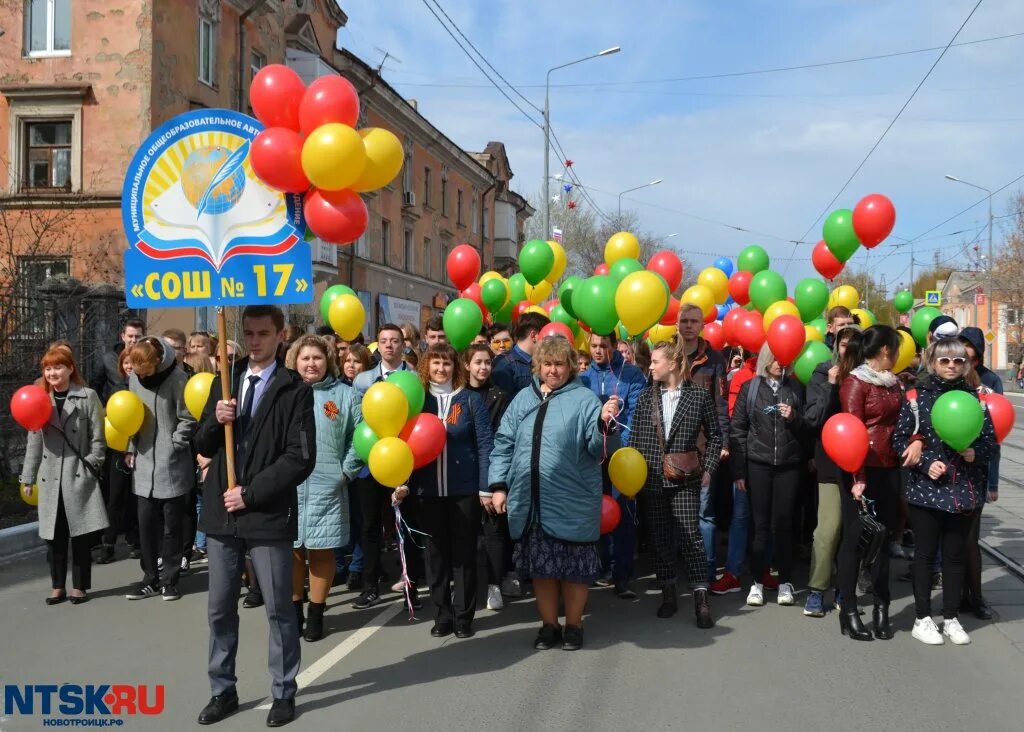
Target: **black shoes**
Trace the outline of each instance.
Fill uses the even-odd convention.
[[[430,635],[437,638],[444,637],[452,634],[453,630],[453,624],[449,621],[437,621],[430,630]]]
[[[628,580],[616,580],[615,585],[615,593],[618,598],[629,600],[633,600],[637,598],[636,592],[632,589]]]
[[[161,594],[159,589],[151,584],[141,583],[136,589],[126,593],[125,598],[129,600],[138,600],[145,599],[149,597],[157,596]]]
[[[72,605],[76,605],[83,604],[89,601],[89,596],[84,593],[81,595],[72,595],[68,597],[69,601]]]
[[[238,710],[239,704],[237,693],[234,691],[230,691],[212,697],[207,705],[201,712],[197,720],[200,725],[210,725],[221,721],[228,716]]]
[[[657,617],[662,618],[671,618],[678,610],[676,585],[672,584],[662,586],[662,601],[657,611]]]
[[[697,628],[708,629],[713,627],[714,623],[711,614],[707,589],[696,589],[694,592],[694,602]]]
[[[549,650],[562,641],[562,628],[558,625],[548,624],[544,624],[538,633],[533,647],[538,650]]]
[[[466,639],[472,637],[475,633],[470,622],[461,622],[456,624],[455,629],[455,637],[461,639]]]
[[[562,651],[572,651],[579,650],[583,644],[583,627],[566,624],[562,636]]]
[[[243,601],[243,608],[250,609],[262,606],[264,603],[262,593],[258,590],[250,588],[247,593]]]
[[[960,607],[960,611],[968,611],[973,613],[978,619],[985,620],[991,620],[993,616],[992,610],[983,597],[970,592],[964,591],[963,598]]]
[[[166,586],[162,588],[162,599],[165,601],[175,601],[181,599],[181,594],[176,586]]]
[[[51,606],[63,603],[68,599],[67,593],[63,593],[55,597],[45,597],[45,603],[47,606]]]
[[[349,572],[346,588],[351,591],[362,590],[363,588],[363,579],[362,572],[358,571]]]
[[[133,546],[130,551],[128,555],[130,559],[141,559],[141,550],[138,548]]]
[[[274,699],[265,724],[269,727],[278,727],[283,726],[293,721],[295,714],[295,704],[294,699]]]
[[[323,618],[326,607],[326,603],[318,603],[310,602],[308,606],[308,617],[306,621],[305,630],[303,637],[307,642],[314,642],[319,640],[324,636],[323,623]]]
[[[114,546],[109,544],[101,544],[97,555],[94,561],[97,564],[108,564],[113,562],[115,557],[114,550]]]
[[[892,639],[894,634],[891,625],[889,617],[889,604],[874,606],[872,616],[874,635],[877,639],[887,640]]]
[[[367,587],[353,603],[352,607],[355,609],[366,609],[378,605],[382,601],[377,591],[376,587]]]
[[[856,605],[852,609],[848,610],[844,607],[840,612],[840,620],[841,634],[848,635],[851,639],[859,641],[871,641],[874,639],[871,632],[868,631],[863,624]]]

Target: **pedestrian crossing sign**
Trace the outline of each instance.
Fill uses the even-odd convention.
[[[937,307],[941,306],[941,292],[937,290],[925,291],[925,306]]]

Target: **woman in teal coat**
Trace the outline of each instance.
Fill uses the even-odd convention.
[[[602,496],[601,461],[620,445],[614,426],[617,403],[614,399],[602,406],[596,395],[580,381],[576,373],[577,357],[570,343],[560,336],[542,339],[532,358],[535,377],[532,386],[517,393],[501,420],[490,461],[489,480],[496,512],[508,512],[510,531],[515,542],[514,563],[521,576],[532,578],[542,626],[534,645],[540,651],[561,643],[563,650],[576,650],[582,646],[582,616],[590,584],[601,571],[598,547]],[[564,633],[558,622],[559,596],[564,599],[566,623]]]
[[[308,641],[318,641],[323,635],[323,615],[335,572],[334,549],[348,544],[350,540],[349,500],[344,475],[357,473],[360,466],[352,446],[355,425],[361,420],[361,409],[354,390],[339,379],[334,349],[320,336],[307,335],[300,338],[289,349],[285,365],[296,371],[313,390],[317,438],[316,463],[313,473],[298,488],[298,530],[293,557],[292,596],[301,631],[305,623],[303,638]],[[309,621],[303,618],[302,597],[307,574],[307,560],[309,581]]]

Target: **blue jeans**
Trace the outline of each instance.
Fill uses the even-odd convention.
[[[750,507],[748,492],[739,490],[734,481],[731,486],[733,501],[732,519],[729,527],[728,540],[728,550],[725,569],[737,577],[741,576],[743,564],[746,555],[750,517]]]
[[[703,540],[708,566],[708,572],[709,582],[715,582],[717,566],[715,540],[715,510],[712,492],[714,484],[714,477],[710,486],[700,488],[700,504],[698,516],[700,530]]]
[[[361,508],[358,502],[357,491],[349,487],[348,494],[349,498],[350,534],[350,542],[346,546],[335,549],[336,573],[363,572],[363,552],[359,538],[362,530]],[[346,565],[345,556],[351,552],[351,558]]]
[[[606,575],[610,573],[615,581],[628,581],[632,579],[634,566],[634,554],[636,539],[636,529],[637,505],[635,501],[622,495],[613,488],[611,493],[616,499],[621,511],[621,518],[616,528],[608,535],[601,538],[600,544],[602,568],[602,574]]]
[[[194,544],[197,549],[204,552],[207,551],[207,537],[206,533],[198,529],[198,522],[201,515],[203,502],[203,495],[202,490],[199,490],[196,498],[196,531]]]

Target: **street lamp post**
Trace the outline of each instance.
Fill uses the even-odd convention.
[[[953,182],[957,182],[983,191],[988,194],[988,260],[987,265],[988,275],[987,294],[987,309],[988,331],[993,332],[993,301],[994,275],[993,240],[993,220],[992,205],[993,191],[982,186],[971,183],[947,174],[945,178]],[[994,344],[989,340],[987,362],[989,368],[994,368]]]
[[[658,178],[648,183],[628,189],[619,193],[618,196],[618,218],[621,219],[621,206],[622,196],[627,193],[662,183],[664,179]]]
[[[550,107],[549,103],[550,81],[550,75],[554,71],[592,59],[618,53],[621,49],[618,45],[593,54],[552,68],[547,71],[545,87],[544,120],[544,181],[543,185],[544,195],[544,214],[543,218],[544,228],[544,238],[547,239],[551,237],[550,222],[549,163],[550,145]]]

